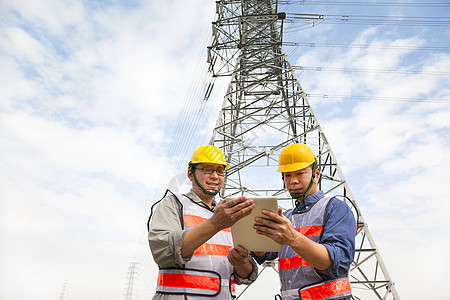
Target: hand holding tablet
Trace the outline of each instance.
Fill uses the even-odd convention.
[[[277,197],[247,197],[248,199],[252,199],[256,205],[253,209],[251,214],[243,218],[231,226],[232,236],[235,247],[239,245],[250,251],[278,252],[281,251],[281,245],[267,237],[256,233],[256,231],[253,227],[256,217],[267,218],[267,216],[263,215],[261,211],[264,209],[277,213],[278,209]]]

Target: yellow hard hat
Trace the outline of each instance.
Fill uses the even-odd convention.
[[[224,165],[225,169],[229,168],[228,164],[226,162],[224,154],[221,149],[216,146],[212,145],[203,145],[195,149],[191,157],[188,168],[193,164],[206,163],[212,163],[217,164]]]
[[[315,155],[311,148],[305,144],[298,143],[296,144],[291,144],[285,147],[281,152],[279,158],[279,166],[276,172],[291,172],[303,169],[309,166],[315,162]]]

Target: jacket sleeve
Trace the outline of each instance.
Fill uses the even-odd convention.
[[[246,278],[241,277],[235,272],[234,271],[235,283],[239,285],[242,284],[248,285],[254,282],[257,278],[259,274],[258,271],[258,267],[255,261],[252,257],[249,257],[249,261],[250,261],[253,267],[252,271],[248,277]]]
[[[175,198],[176,197],[170,195],[164,198],[160,201],[151,217],[148,236],[149,244],[154,260],[158,265],[159,267],[182,266],[192,258],[192,254],[186,257],[181,257],[181,248],[183,238],[187,231],[182,229],[181,218],[181,206]]]
[[[327,249],[332,263],[328,269],[323,271],[317,270],[316,271],[324,280],[346,276],[348,273],[355,254],[355,246],[356,222],[352,212],[346,203],[336,198],[332,198],[326,212],[323,232],[320,243],[324,245]]]

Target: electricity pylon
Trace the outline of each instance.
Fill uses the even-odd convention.
[[[221,76],[230,76],[230,81],[224,100],[210,143],[219,146],[224,152],[230,165],[222,192],[222,196],[231,194],[260,195],[277,195],[281,206],[286,208],[293,205],[292,201],[281,184],[281,176],[276,180],[276,170],[279,152],[288,144],[300,142],[308,144],[316,154],[321,172],[320,189],[331,195],[340,195],[349,205],[357,218],[356,255],[350,271],[350,278],[354,299],[400,299],[396,289],[362,215],[326,138],[302,88],[282,48],[282,30],[286,14],[277,10],[277,3],[270,0],[216,0],[216,19],[212,25],[212,42],[208,49],[208,61],[213,80],[207,90],[207,98],[215,79]]]
[[[125,289],[125,293],[124,294],[125,300],[132,300],[133,298],[134,283],[138,268],[137,265],[140,263],[134,262],[129,262],[130,265],[129,266],[127,274],[127,285]]]
[[[65,298],[65,294],[67,286],[67,281],[65,281],[62,288],[60,293],[59,300],[64,300]]]

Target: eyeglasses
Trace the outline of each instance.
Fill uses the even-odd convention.
[[[198,167],[194,168],[200,170],[205,174],[211,174],[215,171],[218,176],[224,176],[225,174],[225,170],[223,169],[215,169],[211,167],[205,167],[201,168]]]

